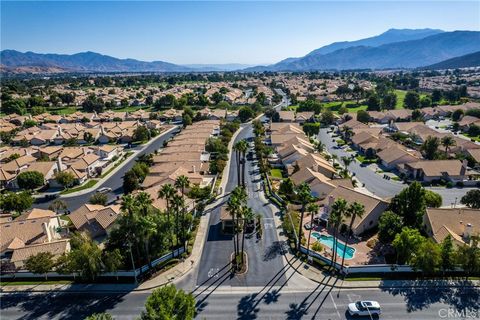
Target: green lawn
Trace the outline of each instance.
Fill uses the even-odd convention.
[[[98,180],[93,179],[88,181],[87,182],[80,186],[75,188],[65,190],[60,193],[62,194],[68,194],[86,189],[93,187],[98,181]]]
[[[12,282],[6,281],[1,281],[0,286],[9,286],[28,285],[46,285],[65,284],[69,284],[73,283],[72,281],[64,280],[54,280],[50,281],[10,281]]]
[[[378,160],[374,159],[368,159],[363,155],[357,154],[355,157],[358,161],[365,164],[374,163]]]
[[[343,106],[347,107],[349,113],[355,113],[359,111],[360,110],[366,110],[368,106],[364,104],[360,104],[359,106],[356,105],[356,101],[352,100],[347,100],[342,102],[341,101],[337,101],[329,102],[323,104],[324,108],[328,109],[333,112],[333,113],[338,114],[338,110]]]
[[[56,109],[52,108],[53,109],[48,109],[47,112],[54,112],[58,114],[59,115],[67,115],[75,113],[77,110],[77,108],[72,106],[73,107],[65,107]]]
[[[116,108],[111,111],[118,112],[133,112],[142,109],[146,111],[148,111],[152,108],[151,107],[143,106],[126,106],[128,107]]]
[[[104,178],[106,176],[122,163],[129,157],[134,153],[130,151],[131,152],[128,152],[123,156],[121,160],[117,160],[117,162],[108,170],[101,175],[100,178]]]
[[[282,171],[279,169],[271,169],[270,171],[270,175],[275,178],[282,179],[283,175],[282,176]]]
[[[397,99],[395,109],[404,109],[404,105],[403,107],[405,97],[407,92],[408,91],[402,90],[395,90],[395,94],[397,95]],[[420,93],[420,99],[428,95],[424,94]]]

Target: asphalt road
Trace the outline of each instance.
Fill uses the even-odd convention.
[[[116,199],[117,196],[121,196],[123,192],[123,177],[125,173],[132,168],[137,158],[144,154],[152,153],[156,150],[162,148],[164,141],[168,140],[174,136],[176,130],[173,130],[159,137],[149,145],[145,146],[139,146],[130,150],[143,150],[134,156],[129,157],[123,167],[110,176],[100,187],[108,187],[112,189],[112,192],[108,193],[109,201]],[[68,210],[73,211],[80,207],[84,204],[88,202],[90,198],[96,191],[95,190],[88,193],[77,196],[65,198],[59,197],[67,203]],[[36,203],[32,207],[47,209],[52,201]]]
[[[366,189],[378,196],[385,198],[392,197],[399,193],[404,188],[408,186],[401,182],[383,179],[383,177],[367,167],[362,167],[359,162],[354,161],[348,167],[349,171],[353,172],[360,182],[364,183]],[[465,193],[474,188],[455,188],[428,187],[428,189],[438,193],[443,197],[443,206],[449,206],[453,204],[458,204],[461,198]],[[337,155],[339,160],[344,156],[350,157],[351,153],[349,153],[343,149],[336,148],[336,143],[333,141],[339,138],[332,138],[331,134],[328,134],[326,128],[321,128],[318,137],[325,145],[328,152]]]
[[[289,291],[278,282],[274,287],[267,286],[246,292],[240,292],[225,290],[208,291],[196,293],[197,309],[197,319],[339,319],[352,319],[346,312],[348,303],[360,300],[378,300],[382,307],[382,319],[413,319],[417,320],[428,319],[477,319],[480,300],[480,293],[478,288],[379,289],[340,290],[321,284],[310,290]],[[1,295],[1,319],[82,319],[91,314],[101,312],[109,312],[118,320],[137,318],[141,313],[146,299],[150,293],[146,292],[132,292],[127,294],[121,293],[113,294],[48,293],[34,294],[30,293]],[[459,312],[463,311],[476,312],[477,317],[449,317],[445,316],[449,310]],[[334,283],[331,278],[329,284]]]
[[[262,215],[263,230],[264,230],[262,239],[258,240],[254,234],[246,236],[245,247],[248,257],[248,272],[243,275],[229,276],[229,260],[233,250],[233,240],[231,235],[226,235],[221,232],[220,207],[226,203],[229,193],[238,185],[236,160],[234,155],[231,162],[228,179],[225,189],[225,196],[211,213],[209,223],[208,232],[204,246],[197,277],[197,285],[208,285],[214,283],[220,285],[243,286],[254,286],[265,285],[272,275],[283,268],[283,264],[281,252],[282,247],[278,240],[273,219],[276,212],[270,204],[259,195],[263,192],[260,182],[260,175],[256,160],[252,161],[247,161],[245,173],[248,197],[248,206],[252,208],[254,212]],[[248,124],[243,126],[235,141],[236,142],[249,137],[253,137],[252,126]]]

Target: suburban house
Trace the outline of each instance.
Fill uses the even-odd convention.
[[[22,267],[24,261],[36,252],[45,251],[50,251],[51,247],[44,245],[62,240],[59,231],[62,224],[60,218],[52,212],[47,214],[39,211],[32,211],[12,221],[0,223],[0,256],[4,259],[6,259],[15,264],[16,267]],[[64,252],[69,250],[69,246],[64,246]],[[18,253],[14,253],[18,250],[22,250]],[[53,253],[57,253],[56,248]],[[32,246],[35,246],[32,250]]]
[[[356,201],[364,206],[365,212],[361,218],[357,217],[354,222],[352,229],[353,234],[357,236],[372,228],[377,227],[379,218],[389,205],[385,200],[362,193],[359,192],[347,187],[339,186],[332,191],[321,203],[323,206],[320,210],[321,214],[320,219],[327,222],[331,211],[331,208],[335,200],[340,198],[344,199],[348,202],[351,203]],[[347,227],[350,223],[350,218],[346,218],[344,223]]]
[[[318,172],[322,174],[328,178],[333,179],[336,173],[336,169],[326,160],[317,154],[310,153],[305,156],[295,161],[293,165],[288,167],[287,168],[289,174],[292,174],[296,167],[300,169],[301,168],[307,168],[311,169],[316,172]]]
[[[426,213],[423,218],[425,230],[429,236],[433,238],[435,242],[440,243],[448,236],[450,235],[454,243],[458,245],[465,245],[470,243],[471,236],[476,236],[480,235],[480,210],[467,208],[428,208]]]
[[[462,182],[466,177],[466,172],[467,164],[466,160],[462,161],[458,160],[420,160],[422,161],[413,162],[404,164],[404,169],[408,176],[416,180],[427,182],[430,182],[442,179],[453,183]]]
[[[297,112],[295,118],[295,122],[302,124],[311,120],[314,116],[314,112],[305,111],[303,112]]]
[[[404,149],[398,146],[392,146],[381,151],[377,153],[377,157],[380,159],[381,163],[385,168],[389,170],[398,169],[398,166],[408,163],[419,161],[421,158],[421,154],[420,156],[416,150],[409,151]]]
[[[295,122],[295,112],[293,111],[279,111],[278,114],[279,112],[280,121],[283,122]]]
[[[76,229],[82,232],[86,232],[90,234],[92,238],[106,235],[113,229],[115,221],[121,215],[120,206],[116,205],[105,206],[101,205],[84,204],[84,205],[68,215]]]

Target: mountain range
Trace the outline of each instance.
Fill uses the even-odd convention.
[[[443,61],[448,64],[450,59],[459,58],[452,63],[466,67],[479,66],[478,56],[469,57],[468,55],[480,51],[480,31],[457,31],[447,32],[436,29],[391,29],[379,35],[355,41],[336,42],[316,49],[302,57],[285,59],[273,65],[251,67],[241,64],[179,65],[161,61],[148,62],[132,59],[121,59],[93,52],[84,52],[70,55],[64,54],[42,54],[31,52],[24,53],[13,50],[4,50],[0,52],[0,71],[14,73],[47,73],[70,72],[195,72],[218,71],[303,71],[326,70],[377,69],[393,69],[441,66]]]
[[[289,58],[268,66],[257,66],[246,70],[253,71],[303,71],[326,70],[372,69],[415,68],[431,65],[452,58],[475,52],[480,50],[480,31],[462,31],[444,32],[440,30],[425,29],[413,30],[401,30],[391,29],[378,36],[351,42],[345,42],[335,43],[315,50],[300,58]]]
[[[458,57],[453,58],[425,67],[427,69],[437,69],[435,70],[448,69],[467,68],[469,67],[480,66],[480,51],[477,52]]]

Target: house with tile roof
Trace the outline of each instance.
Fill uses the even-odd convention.
[[[70,214],[68,216],[76,230],[88,233],[93,238],[104,236],[108,234],[114,227],[115,222],[121,213],[120,206],[116,205],[105,206],[101,205],[85,204]]]
[[[460,246],[470,244],[471,236],[480,236],[480,210],[467,208],[428,208],[425,215],[423,217],[423,222],[426,233],[437,243],[441,243],[447,236],[451,236],[454,243]]]

